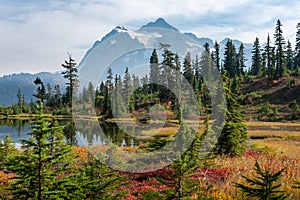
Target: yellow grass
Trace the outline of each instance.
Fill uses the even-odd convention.
[[[257,159],[262,169],[268,169],[272,172],[276,172],[284,168],[282,179],[277,183],[281,183],[282,185],[280,189],[284,190],[292,194],[292,199],[300,199],[300,192],[298,189],[292,188],[295,180],[300,180],[299,161],[282,155],[276,155],[260,154],[255,156],[247,156],[232,158],[219,156],[216,160],[216,164],[224,168],[230,168],[231,172],[227,178],[222,184],[213,186],[219,193],[223,193],[227,196],[234,197],[231,199],[247,199],[242,194],[240,190],[234,187],[234,182],[246,184],[244,179],[240,176],[243,175],[250,178],[257,176],[254,170],[254,164]]]
[[[300,127],[300,123],[298,122],[290,123],[292,122],[265,122],[253,121],[249,121],[244,123],[249,127],[252,126],[261,126],[276,127],[285,127],[292,126],[296,127],[294,126]]]
[[[251,136],[258,137],[263,137],[268,138],[272,137],[287,138],[300,138],[300,132],[296,131],[278,131],[260,130],[248,130],[248,133],[251,138]]]
[[[276,155],[285,155],[293,158],[300,159],[300,140],[294,139],[289,139],[271,138],[267,138],[269,139],[259,140],[257,141],[253,140],[252,143],[257,149],[264,149],[269,152]]]

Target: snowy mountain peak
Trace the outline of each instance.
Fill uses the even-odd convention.
[[[107,34],[102,38],[100,42],[104,42],[102,41],[109,39],[111,37],[116,35],[121,32],[125,32],[128,31],[125,27],[121,26],[117,26],[113,29]],[[98,43],[95,45],[98,45],[99,41]]]
[[[125,27],[121,26],[117,26],[116,25],[115,30],[120,31],[127,31],[127,29]]]
[[[158,18],[155,22],[151,22],[147,24],[142,26],[140,29],[140,30],[146,28],[161,28],[170,29],[178,32],[180,31],[176,28],[167,23],[163,18]]]

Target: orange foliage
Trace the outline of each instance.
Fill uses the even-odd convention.
[[[12,173],[6,173],[2,171],[0,171],[0,186],[8,186],[11,178],[14,176]]]

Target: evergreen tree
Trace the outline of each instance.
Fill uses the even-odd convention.
[[[287,43],[286,56],[286,66],[288,70],[294,70],[294,53],[292,49],[291,43],[290,43],[288,39]]]
[[[285,62],[285,46],[284,48],[285,43],[284,36],[283,38],[282,31],[282,24],[280,20],[278,19],[276,24],[276,28],[274,36],[275,37],[276,55],[276,76],[277,78],[282,77],[285,73],[286,69]]]
[[[62,95],[60,90],[60,86],[59,85],[55,85],[54,88],[55,92],[54,97],[55,101],[55,105],[58,109],[59,108],[62,106]]]
[[[93,105],[94,105],[95,95],[95,89],[92,83],[93,82],[89,82],[87,90],[87,94],[88,102],[92,104]]]
[[[51,85],[48,83],[47,86],[46,102],[46,106],[53,107],[55,106],[55,97],[54,97]]]
[[[296,33],[296,38],[295,53],[295,68],[300,67],[300,23],[298,23],[296,28],[298,29]]]
[[[272,173],[267,169],[263,171],[259,165],[257,161],[256,160],[255,166],[255,170],[258,176],[252,179],[244,176],[242,174],[242,176],[250,186],[244,185],[239,183],[235,183],[235,186],[239,188],[248,196],[256,198],[260,200],[281,200],[288,199],[289,195],[286,194],[286,192],[277,189],[282,185],[280,184],[276,184],[276,182],[280,180],[282,176],[283,169],[277,172],[273,173]]]
[[[229,78],[233,78],[236,74],[237,72],[236,51],[235,47],[232,42],[232,40],[229,40],[228,38],[228,40],[225,47],[224,58],[224,70],[226,70]]]
[[[203,79],[201,75],[200,76],[201,70],[200,62],[198,56],[199,55],[196,55],[195,60],[193,63],[194,78],[193,83],[193,87],[198,99],[198,101],[201,105],[201,98],[202,86]],[[200,104],[199,107],[201,110],[201,106]]]
[[[184,180],[188,173],[194,170],[197,165],[197,157],[198,155],[190,150],[183,153],[183,149],[182,149],[185,143],[188,139],[187,138],[195,137],[196,132],[182,123],[176,135],[177,150],[179,155],[182,154],[173,164],[173,168],[174,168],[176,172],[175,177],[176,175],[176,181],[175,192],[176,197],[180,199],[184,196],[186,185],[185,187],[185,182]]]
[[[119,194],[120,195],[126,191],[115,192],[117,188],[117,187],[121,186],[121,182],[120,181],[122,178],[118,173],[111,170],[97,159],[95,157],[91,157],[93,158],[89,159],[88,163],[85,163],[81,173],[83,173],[86,175],[86,179],[83,182],[83,187],[86,194],[86,198],[88,199],[97,200],[108,199],[106,200],[113,199],[117,199]]]
[[[114,90],[113,85],[113,76],[112,69],[110,68],[108,68],[107,74],[107,78],[105,84],[103,84],[103,87],[101,91],[103,92],[104,99],[103,101],[102,112],[101,114],[107,117],[113,117],[112,113],[111,96],[112,95]]]
[[[23,95],[20,88],[18,88],[17,99],[18,97],[18,105],[21,110],[22,110],[25,104],[24,96]]]
[[[38,104],[43,103],[44,103],[44,101],[46,97],[46,93],[45,88],[43,83],[39,77],[37,77],[34,82],[37,85],[39,85],[37,89],[37,93],[32,95],[37,98],[38,98]]]
[[[128,106],[130,102],[132,93],[133,92],[132,89],[131,75],[130,74],[128,71],[128,68],[126,67],[125,73],[123,81],[123,95],[124,101],[126,106]]]
[[[245,74],[244,69],[245,67],[246,69],[245,63],[247,60],[244,54],[244,47],[243,43],[241,43],[237,56],[237,64],[238,74],[236,75],[241,76]]]
[[[115,79],[115,83],[113,96],[112,100],[114,101],[112,107],[115,119],[116,118],[121,117],[126,111],[126,107],[125,109],[123,99],[121,93],[122,95],[122,84],[120,84],[121,80],[120,75],[119,78],[116,74]]]
[[[77,72],[78,74],[78,70],[76,67],[77,64],[70,54],[68,52],[68,61],[65,61],[65,63],[61,65],[61,66],[66,70],[61,73],[65,76],[62,76],[67,79],[67,84],[66,82],[67,87],[66,90],[66,94],[65,98],[64,103],[67,103],[71,108],[72,104],[72,101],[73,95],[76,91],[78,84],[78,77]]]
[[[273,70],[274,65],[272,63],[272,55],[273,47],[271,47],[270,37],[268,33],[267,42],[267,43],[265,47],[264,48],[264,52],[266,56],[266,73],[268,76],[268,77],[270,80],[274,78],[274,68]]]
[[[194,77],[193,68],[192,70],[192,65],[191,56],[189,52],[188,52],[185,57],[183,64],[183,75],[187,81],[191,84],[193,84],[192,82],[194,78],[193,75]]]
[[[171,46],[167,44],[160,44],[162,49],[163,49],[163,55],[162,53],[163,60],[160,66],[160,70],[161,76],[160,74],[161,80],[161,85],[165,86],[164,88],[163,86],[160,92],[160,96],[161,100],[168,101],[170,101],[172,97],[172,93],[170,90],[170,88],[174,88],[176,80],[174,79],[176,78],[174,75],[174,70],[176,70],[175,59],[175,54],[171,51],[168,48]]]
[[[259,40],[260,39],[256,38],[254,44],[253,43],[252,58],[252,65],[251,72],[253,75],[260,76],[262,75],[262,60],[260,48],[261,48],[260,45]]]
[[[16,152],[16,148],[14,143],[11,139],[9,135],[6,135],[3,142],[1,139],[0,144],[0,168],[2,168],[2,166],[1,166],[3,162],[4,162],[6,157],[11,155],[15,153]]]
[[[223,80],[224,84],[224,88],[226,93],[227,106],[226,111],[226,116],[224,126],[215,149],[216,153],[223,154],[227,154],[233,156],[237,155],[240,156],[245,152],[248,139],[248,134],[246,125],[243,123],[242,116],[238,110],[240,106],[237,100],[238,99],[237,95],[232,92],[230,88],[230,80],[226,76],[226,70],[222,75]]]
[[[156,50],[157,49],[154,49],[150,58],[150,74],[151,92],[153,93],[158,92],[159,87],[160,77],[159,63],[158,56]]]
[[[214,59],[215,65],[219,71],[221,71],[220,62],[220,45],[216,42],[218,41],[215,41],[214,48],[215,49],[214,54]]]
[[[7,158],[7,160],[4,164],[6,169],[16,174],[9,188],[12,191],[13,199],[36,199],[40,200],[45,199],[75,199],[83,198],[85,194],[81,193],[80,184],[74,176],[76,174],[69,174],[73,171],[70,164],[72,163],[73,155],[70,148],[65,143],[62,134],[62,127],[56,126],[51,127],[50,123],[43,119],[42,116],[43,104],[40,102],[40,113],[38,118],[33,123],[31,127],[31,132],[28,134],[32,137],[28,140],[22,140],[22,148],[25,150],[20,154],[15,155]]]
[[[79,100],[80,98],[84,104],[87,103],[88,103],[89,99],[88,100],[88,95],[86,87],[84,86],[80,95],[80,96]]]

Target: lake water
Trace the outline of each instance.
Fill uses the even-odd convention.
[[[146,139],[141,139],[130,135],[126,133],[127,131],[132,132],[132,127],[128,126],[126,130],[123,128],[119,128],[117,124],[113,123],[106,123],[92,122],[87,125],[86,121],[81,127],[80,123],[76,123],[76,129],[74,122],[70,120],[58,120],[60,125],[64,126],[64,133],[66,137],[66,140],[69,144],[82,146],[83,145],[93,145],[113,143],[118,146],[137,146],[141,144],[145,143]],[[31,120],[9,119],[0,119],[0,140],[4,139],[6,135],[10,135],[11,139],[20,147],[20,139],[28,139],[31,137],[27,134],[30,133]]]

